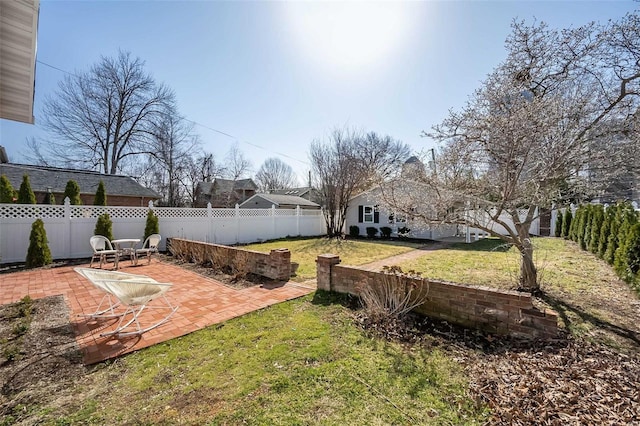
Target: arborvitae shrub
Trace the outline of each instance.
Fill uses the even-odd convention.
[[[38,219],[33,222],[30,235],[30,242],[27,253],[26,260],[26,267],[31,268],[43,266],[51,263],[52,259],[43,222],[41,219]]]
[[[558,210],[557,212],[555,224],[555,231],[554,233],[555,237],[560,237],[562,234],[563,219],[563,215],[561,211]]]
[[[570,228],[572,223],[573,217],[572,211],[570,206],[565,210],[563,218],[563,223],[561,237],[566,238],[568,238]]]
[[[43,203],[46,204],[53,205],[57,204],[56,203],[55,195],[53,193],[49,192],[46,193]]]
[[[583,215],[581,219],[581,228],[579,232],[578,239],[579,245],[582,250],[587,250],[589,239],[591,234],[590,232],[593,206],[589,204],[585,207]]]
[[[618,231],[618,246],[614,255],[614,268],[619,277],[629,282],[633,278],[628,275],[627,251],[630,241],[630,233],[631,229],[638,221],[637,215],[633,208],[628,202],[623,205],[621,220],[621,224]]]
[[[631,228],[628,239],[626,258],[627,260],[628,273],[630,276],[630,280],[633,279],[640,284],[640,223],[637,223]]]
[[[604,207],[601,205],[596,205],[593,210],[592,217],[588,247],[588,250],[595,254],[598,253],[599,241],[600,233],[604,219]]]
[[[17,203],[20,204],[36,204],[36,198],[34,193],[31,188],[29,179],[28,175],[24,175],[18,194],[18,198]]]
[[[94,205],[99,206],[106,206],[107,204],[107,199],[106,192],[104,184],[102,180],[100,180],[94,199]]]
[[[356,225],[351,225],[349,228],[349,235],[352,237],[358,237],[360,232],[359,227]]]
[[[570,239],[575,242],[579,242],[579,237],[578,239],[579,231],[582,229],[583,223],[584,207],[580,205],[576,211],[575,215],[570,232]]]
[[[603,259],[604,259],[608,246],[609,239],[613,222],[615,219],[617,209],[617,205],[612,205],[607,208],[605,212],[603,223],[601,227],[600,232],[598,250],[598,256]]]
[[[94,231],[94,235],[101,235],[105,237],[110,240],[114,239],[113,238],[112,231],[112,221],[108,213],[104,213],[98,217]]]
[[[13,203],[14,201],[15,191],[6,175],[2,175],[0,178],[0,203]]]
[[[625,211],[625,207],[624,203],[618,203],[616,206],[615,215],[611,222],[607,244],[607,248],[604,256],[604,260],[611,265],[613,265],[615,260],[615,254],[620,242],[619,237],[620,229],[624,220]]]
[[[145,228],[144,239],[153,234],[159,234],[159,221],[157,217],[152,210],[149,210],[147,214]]]
[[[69,180],[66,185],[63,197],[63,201],[65,198],[69,198],[71,205],[83,205],[80,196],[80,188],[77,182],[73,180]]]

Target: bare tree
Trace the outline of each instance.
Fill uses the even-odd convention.
[[[214,178],[223,176],[224,168],[216,162],[212,153],[202,152],[202,153],[194,154],[188,157],[186,163],[186,169],[183,178],[182,184],[192,205],[196,202],[196,189],[199,182],[211,182]]]
[[[226,155],[225,160],[226,166],[223,173],[225,177],[234,181],[247,176],[250,172],[252,168],[251,161],[247,160],[243,153],[239,148],[238,144],[236,142],[230,149]]]
[[[189,167],[188,163],[189,159],[196,151],[199,144],[197,136],[193,132],[193,125],[186,122],[183,118],[179,116],[173,105],[168,105],[162,117],[152,125],[150,131],[151,135],[150,148],[147,153],[151,160],[153,170],[156,175],[156,187],[160,188],[160,193],[166,197],[165,201],[167,205],[173,207],[183,205],[188,202],[186,192],[190,192],[184,183],[188,181],[186,177]]]
[[[364,166],[367,170],[368,178],[370,182],[364,184],[364,186],[369,186],[375,182],[383,181],[398,175],[401,171],[404,163],[411,155],[411,151],[409,146],[388,136],[383,136],[373,132],[368,132],[363,136],[356,138],[355,142]]]
[[[435,169],[418,182],[412,182],[412,191],[394,191],[390,201],[397,208],[413,209],[426,222],[450,222],[465,223],[484,230],[514,245],[521,253],[520,288],[536,291],[539,287],[530,234],[532,224],[541,210],[573,200],[596,196],[621,171],[637,169],[638,133],[637,121],[640,90],[640,21],[637,14],[630,14],[620,21],[600,25],[596,23],[561,31],[551,30],[543,23],[527,24],[515,21],[506,44],[509,56],[493,72],[460,112],[454,111],[428,135],[443,143]],[[507,231],[502,235],[499,225]]]
[[[120,52],[116,58],[104,57],[87,72],[66,77],[60,84],[55,97],[46,99],[44,107],[44,125],[57,139],[58,143],[52,146],[53,154],[64,162],[81,165],[83,168],[100,169],[109,174],[118,173],[121,160],[147,151],[151,126],[161,117],[165,104],[173,103],[173,94],[167,87],[158,84],[144,69],[144,62],[138,58],[133,58],[129,52]]]
[[[261,166],[255,176],[256,183],[261,191],[266,191],[278,189],[285,189],[297,187],[298,181],[291,167],[287,164],[278,158],[268,158]]]

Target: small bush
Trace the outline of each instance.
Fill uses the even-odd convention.
[[[26,334],[29,329],[29,325],[27,322],[21,321],[14,325],[14,326],[12,330],[12,333],[17,337],[21,336],[25,334]]]
[[[9,180],[5,174],[0,177],[0,203],[12,203],[16,200],[14,198],[15,196],[15,191]]]
[[[100,180],[94,199],[94,205],[99,206],[106,206],[107,204],[107,199],[106,192],[104,184],[102,180]]]
[[[63,197],[63,201],[65,198],[69,198],[71,205],[83,205],[80,196],[80,188],[77,182],[73,180],[69,180],[66,185]]]
[[[374,227],[367,227],[366,229],[367,237],[369,238],[373,238],[377,235],[378,231],[378,228]]]
[[[359,226],[355,225],[351,225],[349,228],[349,235],[352,237],[358,237],[360,233],[360,231]]]
[[[626,256],[629,275],[636,279],[640,278],[640,223],[634,225],[631,229],[630,234],[628,238],[627,251]]]
[[[399,266],[384,267],[383,269],[383,274],[377,275],[373,283],[360,283],[356,288],[364,309],[365,313],[370,320],[382,323],[401,318],[415,308],[425,303],[429,292],[429,282],[422,278],[419,273],[411,271],[404,273]]]
[[[153,234],[159,234],[159,219],[150,208],[147,214],[144,235],[144,239]]]
[[[28,295],[24,297],[18,302],[18,313],[19,317],[23,317],[30,318],[33,308],[33,299]]]
[[[392,229],[389,227],[385,226],[380,228],[381,237],[384,238],[390,238],[391,236]]]
[[[49,192],[47,192],[44,199],[43,203],[46,204],[51,205],[55,205],[56,203],[55,195],[53,193]]]
[[[95,228],[94,235],[101,235],[105,237],[110,240],[114,239],[113,238],[112,229],[112,221],[108,213],[104,213],[98,217]]]
[[[409,236],[410,230],[409,228],[405,226],[398,229],[397,233],[400,238],[405,238]]]
[[[18,198],[17,203],[20,204],[36,204],[36,198],[34,193],[31,188],[29,179],[29,175],[24,175],[18,194]]]
[[[233,280],[236,281],[246,278],[250,271],[249,257],[248,253],[241,250],[237,250],[234,255],[232,264],[231,265],[231,271],[233,276]]]
[[[30,242],[27,253],[26,260],[26,267],[31,268],[43,266],[51,263],[52,259],[50,250],[48,246],[46,231],[44,227],[44,222],[40,219],[33,222],[30,235]]]
[[[3,355],[7,361],[7,362],[11,362],[16,360],[20,354],[20,351],[17,345],[13,344],[9,345],[3,349]]]

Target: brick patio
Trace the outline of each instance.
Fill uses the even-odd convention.
[[[42,269],[0,275],[0,304],[16,302],[28,294],[33,299],[62,294],[71,312],[71,322],[74,328],[77,342],[84,355],[84,364],[93,364],[184,335],[203,328],[285,301],[306,295],[314,291],[312,287],[291,282],[274,285],[256,286],[238,290],[174,265],[163,263],[154,259],[149,265],[145,260],[136,266],[129,265],[128,261],[122,261],[120,271],[148,276],[160,282],[171,282],[175,286],[166,294],[171,303],[180,307],[166,323],[140,336],[124,338],[100,337],[101,333],[114,329],[117,319],[87,319],[81,315],[93,312],[104,294],[70,267]],[[167,313],[151,309],[143,312],[139,318],[145,324],[150,324],[164,317]]]

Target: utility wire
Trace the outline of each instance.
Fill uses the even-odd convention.
[[[200,123],[190,119],[185,116],[180,116],[180,118],[192,123],[196,125],[209,130],[220,134],[241,143],[278,155],[306,165],[311,165],[306,161],[304,161],[283,153],[266,148],[257,144],[242,140],[237,137],[223,131],[219,130],[207,125]],[[40,60],[35,61],[40,64],[48,67],[63,73],[73,76],[78,77],[77,75],[71,72],[65,70],[44,62]]]

